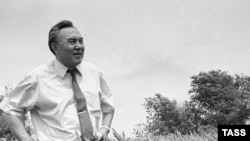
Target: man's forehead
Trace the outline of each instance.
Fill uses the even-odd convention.
[[[68,28],[64,28],[59,31],[58,36],[60,38],[64,38],[65,39],[73,37],[82,38],[82,37],[79,31],[74,27],[66,27]]]

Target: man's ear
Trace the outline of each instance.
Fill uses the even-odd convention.
[[[52,44],[51,42],[51,48],[56,55],[57,53],[57,47],[54,41]]]

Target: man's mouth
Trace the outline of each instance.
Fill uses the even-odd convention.
[[[78,55],[76,56],[81,55],[83,54],[80,52],[76,52],[78,53],[73,53],[73,55]]]

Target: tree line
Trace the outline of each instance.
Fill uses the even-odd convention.
[[[161,135],[166,135],[172,133],[176,133],[177,131],[183,134],[188,134],[194,132],[199,132],[202,128],[206,130],[212,129],[216,129],[218,125],[242,125],[246,124],[249,119],[250,115],[250,77],[243,74],[239,75],[237,74],[233,75],[229,75],[227,72],[219,70],[213,70],[206,72],[200,72],[199,74],[191,76],[191,88],[188,93],[190,96],[189,100],[184,102],[183,106],[178,106],[176,100],[172,100],[158,93],[153,96],[154,97],[145,98],[145,103],[143,104],[146,110],[147,115],[146,119],[146,123],[141,123],[133,130],[137,137],[139,137],[150,134],[158,136]]]

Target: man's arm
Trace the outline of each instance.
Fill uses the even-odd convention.
[[[111,126],[114,113],[114,111],[106,113],[103,113],[102,124],[103,127],[107,127],[110,128],[110,126]]]
[[[112,112],[104,113],[102,115],[102,127],[100,128],[99,137],[98,136],[99,140],[103,138],[104,139],[106,139],[110,129],[112,122],[113,117],[114,115],[114,111],[110,111]]]
[[[19,141],[32,141],[31,137],[28,134],[25,129],[24,124],[23,124],[21,119],[15,115],[13,115],[3,112],[3,116],[5,120],[5,121],[7,124],[12,133],[13,133],[18,140]]]
[[[110,129],[114,114],[115,109],[114,106],[114,98],[111,93],[107,83],[104,79],[102,73],[100,73],[100,99],[101,103],[102,119],[102,127],[100,129],[99,135],[98,139],[101,140],[106,140],[108,134]]]

